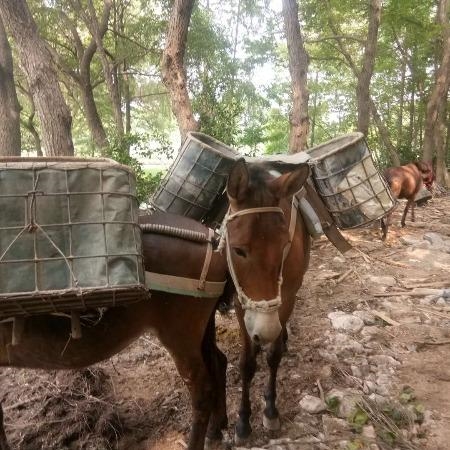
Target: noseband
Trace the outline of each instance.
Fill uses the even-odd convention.
[[[228,267],[236,289],[238,299],[243,309],[265,312],[269,312],[277,310],[281,304],[281,289],[283,281],[282,274],[285,260],[289,252],[296,224],[297,208],[298,203],[295,197],[293,197],[290,222],[289,231],[289,240],[283,250],[282,261],[278,278],[278,290],[277,295],[274,299],[256,301],[247,296],[240,285],[236,274],[231,256],[231,249],[228,234],[228,223],[237,217],[250,214],[269,213],[279,213],[284,215],[284,211],[279,207],[258,207],[245,209],[232,213],[231,208],[223,220],[222,227],[222,234],[218,249],[220,252],[226,244],[226,251]]]

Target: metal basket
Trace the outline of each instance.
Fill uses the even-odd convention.
[[[375,167],[372,157],[362,133],[356,132],[336,138],[306,151],[311,157],[309,163],[312,169],[313,179],[317,190],[335,221],[336,225],[343,229],[359,227],[380,219],[393,209],[395,203],[388,185]]]
[[[138,205],[135,194],[135,178],[129,168],[107,159],[53,158],[0,158],[0,317],[35,314],[110,306],[132,302],[147,297],[144,278],[141,233],[138,223]]]
[[[238,152],[225,144],[207,135],[197,132],[189,132],[176,159],[150,201],[159,210],[186,216],[210,225],[214,222],[220,223],[227,208],[217,208],[217,199],[222,204],[221,198],[225,187],[229,171],[234,162],[239,156]]]

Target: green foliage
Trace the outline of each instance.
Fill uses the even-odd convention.
[[[334,415],[338,415],[337,414],[340,404],[340,399],[337,397],[330,397],[326,399],[326,403],[329,411]]]
[[[121,137],[116,135],[110,142],[109,148],[105,149],[104,156],[111,158],[117,162],[128,166],[133,169],[136,179],[136,195],[140,203],[146,203],[159,184],[164,173],[161,171],[153,172],[145,171],[138,159],[151,156],[151,152],[146,149],[144,140],[140,136],[129,134]],[[130,149],[132,149],[133,156],[130,155]]]
[[[357,432],[361,432],[364,425],[369,421],[369,417],[366,411],[359,407],[357,407],[350,417],[348,419],[349,423],[352,425],[353,429]]]
[[[264,127],[264,141],[266,145],[265,149],[268,154],[284,153],[287,152],[289,139],[289,123],[286,115],[283,115],[280,110],[275,109],[270,112],[267,122]]]
[[[224,3],[219,0],[200,0],[195,6],[189,30],[185,62],[188,79],[188,86],[194,113],[201,123],[202,131],[246,152],[279,153],[288,148],[290,110],[292,103],[287,51],[281,14],[267,0],[231,0]],[[442,46],[440,39],[442,30],[435,24],[435,0],[387,0],[383,3],[382,18],[376,52],[375,72],[371,82],[371,95],[402,163],[421,157],[426,103],[435,82],[435,70]],[[299,8],[301,29],[310,59],[308,85],[310,92],[309,116],[311,121],[309,145],[316,145],[337,135],[354,131],[357,123],[356,98],[356,76],[340,47],[340,42],[352,59],[356,70],[360,70],[367,33],[369,3],[352,0],[330,0],[323,2],[299,0]],[[115,0],[103,45],[117,77],[124,106],[126,85],[130,87],[131,133],[142,136],[150,131],[167,137],[176,127],[167,93],[161,82],[160,62],[172,1]],[[74,3],[66,0],[27,0],[42,35],[52,50],[65,96],[73,117],[73,135],[77,153],[99,154],[92,142],[79,84],[73,80],[80,71],[72,25],[77,31],[82,45],[86,48],[93,38],[80,13],[73,8]],[[98,50],[89,67],[97,110],[112,146],[116,148],[116,128]],[[390,156],[373,121],[367,139],[380,168],[390,164]],[[28,97],[20,92],[21,116],[26,121],[32,109]],[[34,147],[32,136],[25,132],[23,142],[27,150]],[[105,2],[92,0],[99,19]],[[17,63],[14,77],[23,84],[23,76]],[[88,12],[86,0],[82,0],[83,12]],[[34,124],[39,131],[39,124],[35,117]]]
[[[347,445],[345,450],[360,450],[364,449],[364,444],[360,439],[357,439],[350,441]]]

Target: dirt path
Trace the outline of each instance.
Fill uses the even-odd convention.
[[[325,239],[314,241],[310,267],[290,324],[288,350],[279,373],[278,406],[283,419],[280,433],[271,434],[262,428],[262,392],[267,371],[259,370],[252,390],[253,412],[252,420],[253,434],[244,449],[296,450],[323,449],[393,449],[448,450],[450,446],[450,362],[450,299],[434,295],[418,295],[417,289],[450,288],[450,197],[435,199],[427,206],[417,209],[415,225],[408,222],[405,229],[398,228],[399,209],[386,242],[380,242],[378,229],[361,229],[345,233],[355,248],[344,257]],[[187,394],[166,351],[153,336],[144,336],[122,354],[85,372],[54,373],[8,369],[0,370],[1,397],[5,410],[6,431],[14,448],[22,450],[57,449],[183,450],[189,427],[190,407]],[[228,377],[229,439],[233,434],[240,394],[238,363],[239,339],[235,318],[232,314],[226,317],[218,316],[218,342],[229,358]],[[318,412],[313,412],[307,400],[313,397],[320,400],[321,389],[328,401]],[[259,366],[266,368],[262,357]]]

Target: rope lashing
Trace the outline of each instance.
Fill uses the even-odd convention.
[[[283,250],[282,260],[278,280],[277,296],[273,299],[256,301],[247,296],[240,285],[236,274],[231,256],[231,251],[228,234],[228,223],[237,217],[249,214],[268,213],[280,213],[284,215],[284,211],[279,207],[264,207],[250,208],[232,213],[228,212],[222,224],[221,231],[221,237],[217,251],[221,251],[226,245],[226,251],[228,267],[236,289],[238,299],[243,309],[265,312],[269,312],[277,310],[281,304],[281,291],[283,280],[282,274],[285,260],[289,252],[296,225],[297,210],[298,202],[293,198],[291,209],[291,214],[289,228],[289,240]]]

